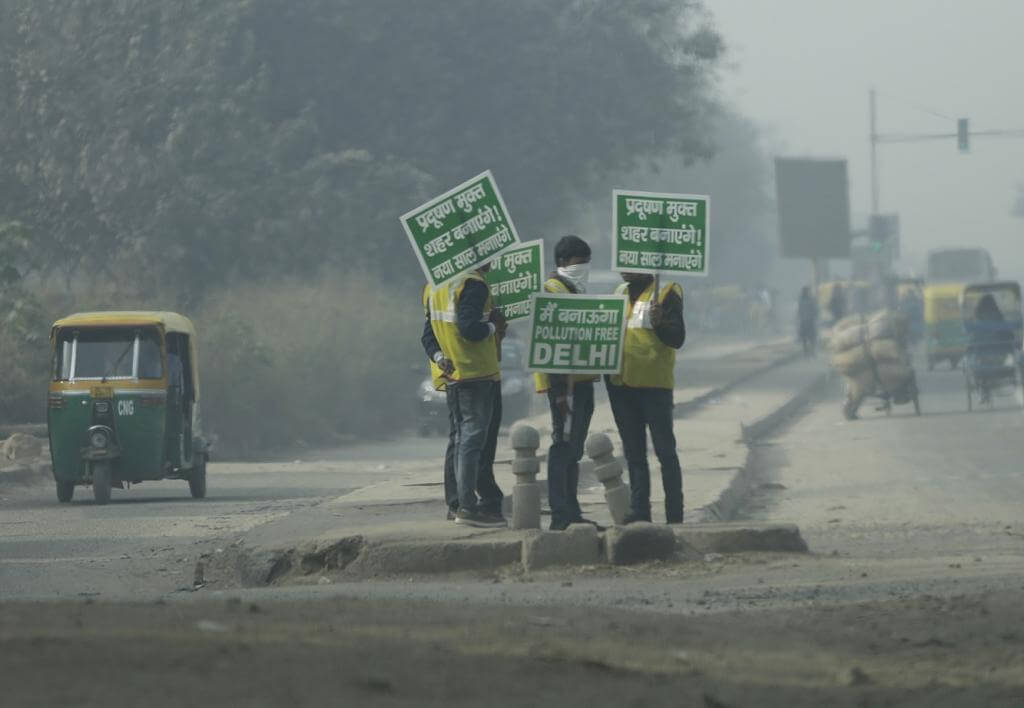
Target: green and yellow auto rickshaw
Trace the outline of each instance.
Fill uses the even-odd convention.
[[[925,333],[928,368],[932,370],[939,361],[949,361],[951,369],[955,369],[966,352],[967,336],[963,327],[960,308],[960,299],[964,284],[932,284],[925,287],[923,292]]]
[[[47,417],[49,442],[59,502],[71,502],[76,485],[91,485],[96,503],[104,504],[110,501],[111,488],[152,480],[179,479],[187,481],[193,498],[203,498],[206,493],[206,468],[210,447],[198,430],[199,384],[196,332],[189,318],[170,312],[93,312],[72,315],[54,323],[51,332],[53,367],[48,396]]]

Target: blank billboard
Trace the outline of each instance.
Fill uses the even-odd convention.
[[[847,168],[846,160],[775,158],[777,203],[782,256],[796,258],[848,258],[850,254],[850,225]]]

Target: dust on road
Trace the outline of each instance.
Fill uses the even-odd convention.
[[[270,602],[233,598],[183,603],[125,604],[0,604],[0,634],[7,675],[18,679],[5,682],[5,701],[18,706],[79,705],[83,706],[278,705],[557,705],[565,708],[599,706],[861,706],[896,702],[908,706],[1019,705],[1024,696],[1024,618],[1018,593],[996,593],[980,597],[920,598],[853,606],[721,614],[692,617],[591,608],[466,606],[459,603],[389,602],[345,598]]]

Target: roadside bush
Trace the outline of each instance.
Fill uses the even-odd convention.
[[[412,369],[424,359],[418,344],[421,321],[415,297],[396,293],[379,279],[361,273],[321,278],[313,282],[289,281],[232,288],[211,296],[195,317],[199,332],[203,428],[217,437],[222,454],[242,455],[270,448],[343,442],[353,436],[385,436],[409,425],[414,388],[420,374]]]

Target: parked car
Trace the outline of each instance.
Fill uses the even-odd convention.
[[[532,376],[525,368],[526,357],[525,346],[518,338],[510,337],[502,342],[501,373],[501,384],[503,409],[502,420],[503,425],[507,426],[531,413],[534,395]],[[420,436],[447,435],[449,431],[449,425],[446,393],[435,389],[431,378],[428,374],[419,384],[417,392],[417,428]]]

